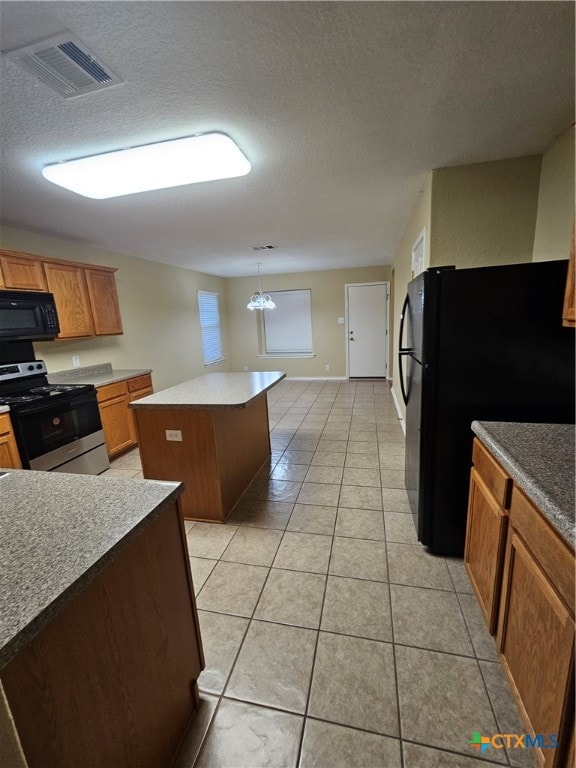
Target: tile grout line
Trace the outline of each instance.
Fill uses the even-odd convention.
[[[211,730],[221,703],[227,687],[239,657],[247,635],[253,620],[253,617],[272,569],[270,565],[250,617],[240,617],[247,619],[247,624],[230,669],[223,684],[222,690],[218,695],[218,703],[214,711],[209,725],[200,744],[194,766],[198,762],[205,743]],[[283,537],[278,541],[278,550]],[[225,562],[218,558],[216,565],[220,562]],[[232,614],[219,614],[222,615],[234,615]],[[208,580],[208,578],[203,586],[203,588]],[[235,533],[231,540],[235,537]],[[198,594],[200,596],[201,589]]]
[[[396,695],[398,731],[400,759],[400,767],[404,768],[404,757],[403,738],[401,714],[401,707],[400,694],[398,680],[398,667],[396,655],[396,650],[393,603],[392,602],[392,594],[390,578],[390,567],[388,553],[388,543],[386,539],[385,548],[386,566],[388,579],[387,584],[391,626],[395,689]],[[382,503],[383,508],[382,513],[382,517],[385,535],[387,534],[384,503]],[[378,454],[379,460],[379,466],[381,470],[380,450]],[[379,442],[377,447],[381,448]],[[383,498],[383,488],[381,491]]]
[[[318,623],[318,627],[311,668],[307,695],[305,704],[303,726],[295,764],[299,765],[301,761],[302,751],[308,715],[316,662],[323,616],[326,597],[328,580],[333,550],[338,511],[336,513],[334,524],[334,532],[331,538],[330,551],[327,564],[322,601]]]

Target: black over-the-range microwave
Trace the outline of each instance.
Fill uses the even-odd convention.
[[[60,328],[53,294],[46,292],[33,292],[0,290],[0,341],[19,340],[47,340],[54,339],[59,332]]]

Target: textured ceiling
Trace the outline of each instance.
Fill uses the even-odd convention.
[[[66,101],[13,63],[1,59],[1,116],[0,215],[2,223],[223,276],[253,275],[258,261],[264,274],[390,263],[428,169],[543,152],[574,120],[574,4],[561,2],[9,2],[0,2],[1,48],[3,52],[69,29],[126,82],[122,85]],[[43,165],[94,153],[215,130],[230,134],[249,158],[253,166],[249,176],[99,201],[85,199],[50,184],[40,174]],[[278,249],[256,253],[251,246],[274,244]]]

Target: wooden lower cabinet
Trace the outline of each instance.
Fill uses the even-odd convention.
[[[12,428],[10,417],[8,413],[2,413],[0,416],[0,467],[7,469],[11,468],[18,469],[22,468],[18,450]]]
[[[570,255],[569,260],[563,310],[563,325],[567,327],[576,327],[576,275],[575,262],[576,258],[575,253],[576,222],[573,226]]]
[[[574,606],[576,577],[574,551],[523,491],[517,485],[476,437],[474,441],[465,554],[465,565],[490,632],[495,635],[501,663],[515,697],[527,732],[533,738],[540,737],[548,746],[534,749],[539,764],[548,768],[573,768],[574,736],[574,659],[575,637]],[[558,738],[558,748],[551,748],[551,736]]]
[[[204,664],[199,625],[179,504],[172,502],[127,542],[110,562],[45,625],[0,672],[0,677],[13,720],[29,768],[134,768],[157,768],[171,765],[199,704],[197,681]]]
[[[478,472],[473,470],[471,476],[467,527],[468,529],[464,558],[466,568],[490,633],[494,634],[496,630],[500,595],[500,589],[508,520],[508,515],[490,492]]]
[[[129,409],[128,404],[133,401],[153,393],[152,382],[150,374],[143,375],[97,388],[100,413],[109,457],[113,458],[136,446],[138,442],[137,429],[133,412]]]
[[[151,383],[150,375],[146,377],[139,377],[140,380],[128,380],[129,388],[129,402],[135,401],[154,393]],[[135,414],[133,410],[129,409],[130,418],[132,419],[133,429],[136,442],[139,443],[138,428]],[[149,384],[147,384],[140,379],[149,379]],[[136,389],[130,390],[130,389],[131,384]]]
[[[509,503],[511,479],[479,441],[475,439],[473,445],[473,460],[474,466],[471,473],[467,525],[467,532],[464,558],[465,566],[491,634],[495,634],[497,622],[508,518],[506,508]]]
[[[542,734],[548,744],[551,735],[555,734],[561,746],[556,749],[546,748],[536,750],[540,764],[547,766],[566,766],[564,752],[568,749],[569,731],[573,719],[574,677],[574,641],[575,631],[573,614],[560,597],[551,581],[517,532],[511,527],[507,547],[502,602],[497,641],[502,664],[514,691],[525,722],[533,734]]]
[[[129,397],[127,393],[118,396],[109,398],[99,403],[100,415],[109,457],[112,458],[134,446],[136,441],[132,420],[128,410]]]

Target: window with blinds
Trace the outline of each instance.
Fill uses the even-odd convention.
[[[302,290],[270,291],[270,296],[276,305],[276,309],[264,311],[264,324],[265,354],[272,356],[313,356],[311,312],[311,292],[308,288]]]
[[[218,293],[205,291],[198,291],[198,300],[200,321],[202,336],[202,342],[205,366],[219,362],[223,360],[222,350]]]

